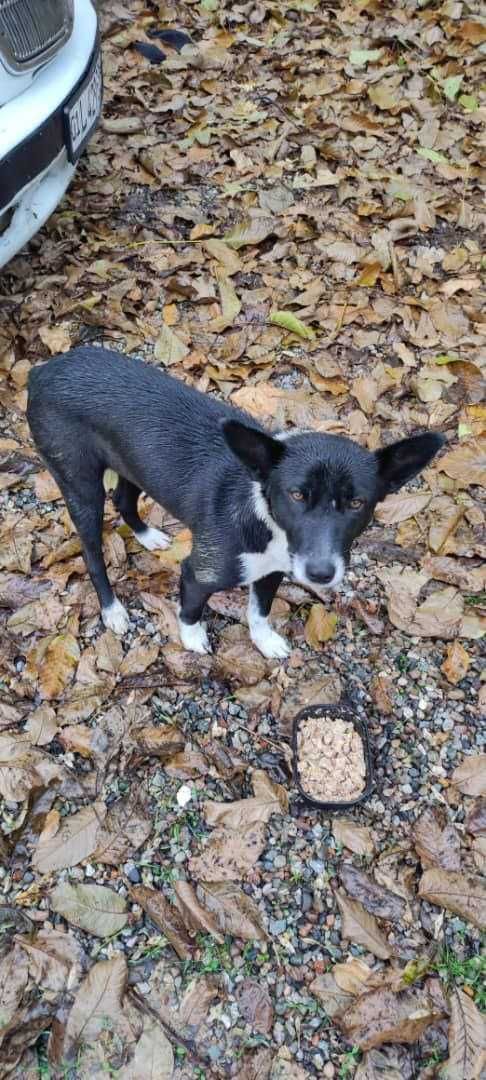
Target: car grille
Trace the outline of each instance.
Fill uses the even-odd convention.
[[[61,47],[70,35],[72,27],[72,0],[0,0],[0,50],[9,65],[17,70],[24,70],[48,59]]]

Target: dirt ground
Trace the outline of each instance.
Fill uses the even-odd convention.
[[[246,1080],[302,1080],[305,1076],[362,1080],[478,1080],[484,1069],[485,962],[480,939],[486,923],[486,692],[481,662],[486,610],[484,559],[485,308],[482,284],[485,215],[481,165],[486,27],[480,3],[337,3],[161,3],[102,3],[105,114],[65,200],[31,245],[8,266],[0,282],[0,1078],[85,1080],[107,1075],[127,1080],[237,1077]],[[324,602],[287,581],[280,590],[271,617],[293,646],[287,662],[265,661],[249,642],[243,593],[214,596],[208,613],[212,655],[197,657],[179,647],[175,609],[180,563],[191,547],[188,532],[145,498],[142,513],[173,537],[167,552],[143,552],[107,498],[105,547],[110,576],[130,614],[130,631],[122,640],[102,627],[77,540],[59,492],[34,452],[24,415],[29,370],[48,357],[84,342],[137,354],[207,392],[222,395],[279,428],[297,426],[351,436],[372,449],[418,430],[441,430],[449,444],[420,479],[386,500],[355,549],[344,587]],[[374,774],[372,797],[358,809],[332,816],[308,807],[292,783],[292,719],[306,703],[340,703],[368,722]],[[186,31],[193,44],[157,38],[160,29]]]

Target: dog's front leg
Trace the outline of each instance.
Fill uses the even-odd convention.
[[[263,577],[250,586],[250,593],[248,609],[248,622],[252,641],[265,657],[283,659],[289,655],[290,647],[282,636],[272,629],[269,623],[268,618],[275,595],[284,575],[276,572]]]
[[[201,620],[205,605],[214,590],[206,585],[199,583],[196,578],[189,558],[182,562],[181,571],[179,619],[179,629],[181,641],[185,648],[202,654],[210,652],[211,650],[206,628]]]

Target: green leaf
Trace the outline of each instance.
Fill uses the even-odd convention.
[[[270,314],[270,322],[274,325],[282,327],[304,339],[315,340],[315,333],[310,327],[306,326],[303,322],[290,312],[282,311],[276,311]]]
[[[374,62],[381,58],[382,52],[382,48],[370,50],[358,49],[351,50],[349,57],[350,63],[354,66],[360,67],[364,66],[369,62]]]
[[[212,12],[217,10],[219,5],[217,0],[200,0],[200,4],[201,8],[205,11]]]
[[[474,112],[479,108],[479,104],[477,98],[473,95],[466,94],[462,94],[459,98],[459,102],[464,109],[469,112]]]
[[[462,83],[464,76],[462,75],[455,76],[451,76],[443,81],[442,85],[444,93],[448,100],[455,101]]]
[[[443,365],[454,362],[460,360],[460,357],[452,354],[444,353],[446,354],[439,354],[433,358],[433,362],[438,365]]]
[[[442,163],[447,164],[447,158],[442,154],[432,149],[426,147],[422,147],[417,150],[418,155],[422,157],[435,163]]]

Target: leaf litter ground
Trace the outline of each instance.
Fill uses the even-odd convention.
[[[106,92],[104,120],[60,209],[2,277],[0,491],[0,789],[2,812],[0,842],[0,1077],[29,1077],[272,1077],[434,1078],[447,1060],[447,1077],[474,1080],[484,1067],[484,969],[479,938],[485,923],[486,814],[485,691],[479,662],[484,620],[484,318],[480,136],[486,108],[481,74],[486,30],[479,3],[319,4],[314,0],[282,4],[118,4],[101,4]],[[275,424],[349,434],[371,448],[420,428],[444,429],[450,445],[419,483],[385,501],[357,548],[344,592],[323,602],[288,583],[281,588],[272,618],[291,637],[292,655],[283,667],[266,662],[249,644],[243,595],[219,595],[211,600],[210,631],[215,654],[202,659],[180,650],[175,614],[179,563],[191,547],[188,533],[147,501],[143,514],[173,536],[167,552],[143,553],[107,502],[105,545],[110,574],[131,613],[130,631],[123,641],[102,629],[74,533],[58,491],[32,450],[24,417],[28,370],[50,355],[84,341],[140,354],[204,390],[223,395]],[[342,820],[309,813],[290,788],[289,739],[292,717],[305,703],[338,701],[344,695],[370,723],[377,787],[368,805]],[[173,37],[162,63],[150,63],[159,28],[188,31],[191,46]]]

